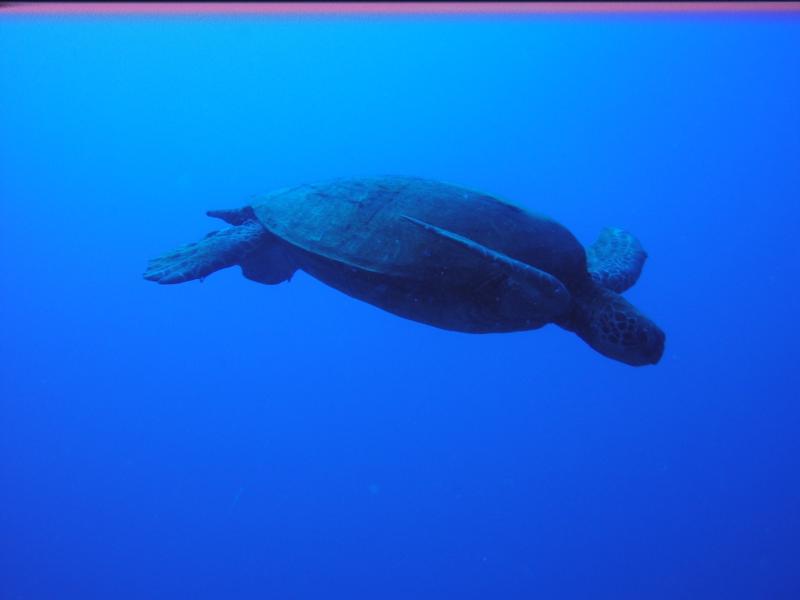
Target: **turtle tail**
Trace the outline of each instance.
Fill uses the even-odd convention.
[[[647,254],[637,238],[627,231],[616,228],[604,228],[595,243],[586,248],[587,266],[590,275],[596,284],[618,293],[622,293],[633,285],[639,279]]]

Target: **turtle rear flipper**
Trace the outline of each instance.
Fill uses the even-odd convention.
[[[202,278],[216,271],[242,263],[250,253],[258,249],[265,241],[266,233],[263,227],[254,220],[241,225],[230,227],[210,233],[198,242],[187,244],[150,261],[143,278],[163,284],[174,284]]]
[[[605,288],[621,294],[633,285],[638,279],[642,270],[647,255],[638,239],[630,233],[624,230],[616,228],[604,228],[594,243],[586,248],[587,266],[590,275],[595,282]]]
[[[286,244],[265,230],[263,240],[259,246],[249,253],[239,262],[244,277],[262,284],[273,285],[290,280],[298,268]]]

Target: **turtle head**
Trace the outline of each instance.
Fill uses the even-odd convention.
[[[606,356],[633,366],[653,365],[659,362],[663,354],[665,339],[665,334],[659,327],[648,318],[634,309],[634,311],[613,312],[611,318],[604,319],[600,328],[594,329],[595,337],[590,341],[585,338],[587,342],[598,351]]]
[[[605,356],[633,366],[640,366],[658,363],[664,352],[665,334],[656,324],[618,294],[610,290],[597,286],[590,292],[577,298],[568,322],[561,324],[567,328],[573,330],[594,349]]]

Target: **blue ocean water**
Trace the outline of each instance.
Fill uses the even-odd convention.
[[[798,234],[800,215],[800,20],[785,15],[516,17],[26,18],[0,15],[0,597],[9,599],[118,598],[426,599],[431,598],[800,599],[800,407],[798,403]],[[448,332],[407,321],[345,296],[301,273],[283,286],[258,286],[230,268],[199,283],[160,287],[141,278],[148,259],[219,227],[203,211],[243,205],[255,194],[299,183],[386,173],[419,175],[479,189],[553,216],[589,245],[605,225],[636,232],[650,255],[641,280],[625,295],[667,331],[666,352],[657,367],[633,368],[600,356],[575,336],[551,325],[535,332],[482,336]]]

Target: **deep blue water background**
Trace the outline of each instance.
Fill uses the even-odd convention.
[[[800,210],[800,19],[783,16],[686,16],[503,18],[0,18],[0,598],[437,598],[800,599],[800,407],[798,403],[798,237]],[[531,333],[477,336],[435,330],[357,302],[300,273],[288,285],[261,287],[230,268],[200,283],[160,287],[141,278],[147,259],[218,227],[203,211],[241,205],[258,192],[332,177],[385,173],[413,174],[464,184],[554,216],[588,245],[606,224],[631,229],[651,255],[640,282],[626,295],[668,332],[662,364],[636,369],[608,360],[554,325]]]

